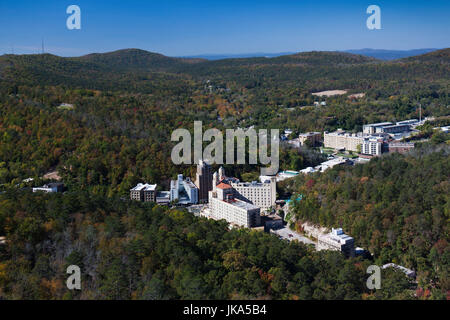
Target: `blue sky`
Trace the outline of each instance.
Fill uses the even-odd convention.
[[[156,1],[150,0],[96,0],[60,0],[46,1],[16,0],[12,1],[0,0],[0,53],[39,53],[43,38],[46,52],[64,56],[76,56],[94,52],[103,52],[126,48],[139,48],[172,56],[225,53],[230,54],[262,52],[268,53],[319,50],[341,50],[367,48],[391,49],[442,48],[450,46],[450,0],[418,0],[321,1],[299,0],[258,1],[234,0],[187,1],[169,0]],[[366,26],[366,7],[376,3],[381,9],[381,30],[368,30]],[[81,8],[81,30],[68,30],[66,26],[66,8],[73,3]]]

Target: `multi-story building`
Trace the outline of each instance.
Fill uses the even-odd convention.
[[[408,124],[398,124],[394,125],[390,125],[381,127],[378,127],[376,132],[383,133],[393,134],[398,133],[406,132],[410,131],[410,125]]]
[[[417,123],[419,121],[416,119],[410,119],[412,120],[407,120],[396,122],[396,124],[394,124],[390,122],[386,122],[371,124],[367,124],[363,126],[363,133],[368,135],[376,133],[382,133],[393,134],[398,133],[407,132],[411,130],[411,126]]]
[[[323,235],[319,235],[318,241],[317,250],[330,250],[339,251],[343,253],[348,257],[352,257],[355,255],[354,244],[354,239],[343,232],[341,228],[333,229],[331,233]]]
[[[250,203],[234,198],[234,194],[233,187],[227,183],[221,182],[216,186],[214,191],[209,191],[209,208],[211,217],[218,220],[223,219],[232,224],[249,228],[261,226],[260,208]]]
[[[352,133],[348,133],[342,130],[337,130],[339,131],[328,133],[330,132],[324,132],[324,146],[327,148],[332,148],[338,150],[344,149],[348,151],[358,151],[358,146],[362,145],[363,139],[361,134]]]
[[[211,166],[203,160],[200,160],[197,166],[197,170],[195,184],[198,189],[198,203],[206,203],[208,200],[208,192],[212,190],[212,173]]]
[[[318,145],[320,142],[322,138],[322,134],[319,132],[309,132],[307,133],[303,133],[299,134],[299,144],[303,146],[308,140],[308,144],[312,146]]]
[[[215,190],[215,186],[221,182],[224,182],[231,186],[233,190],[233,197],[240,200],[251,203],[265,211],[271,208],[275,205],[276,197],[276,176],[260,176],[261,182],[240,182],[237,178],[226,177],[223,167],[221,167],[218,173],[213,174],[213,190]]]
[[[391,122],[383,122],[379,123],[367,124],[363,126],[363,133],[366,134],[373,134],[379,132],[378,130],[377,132],[377,128],[381,128],[385,126],[393,125],[393,123]]]
[[[365,137],[361,146],[361,153],[367,155],[372,155],[376,156],[381,155],[382,151],[383,139],[381,139],[377,137]]]
[[[156,189],[157,185],[155,183],[154,185],[146,184],[139,183],[138,185],[131,189],[130,190],[130,196],[131,200],[141,201],[146,202],[155,202],[156,200]]]
[[[178,200],[178,204],[198,204],[198,189],[190,179],[190,178],[183,179],[183,175],[179,174],[176,180],[171,180],[170,189],[170,201]]]

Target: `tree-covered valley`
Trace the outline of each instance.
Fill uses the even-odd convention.
[[[136,49],[129,49],[68,59],[51,55],[0,55],[0,234],[8,239],[0,248],[0,299],[293,299],[445,299],[449,294],[449,187],[448,136],[437,133],[432,127],[449,125],[450,48],[419,56],[385,62],[364,56],[334,52],[311,52],[273,58],[251,58],[210,61],[199,59],[172,58]],[[337,168],[309,178],[300,177],[278,186],[280,193],[305,195],[305,199],[295,207],[294,221],[306,220],[329,227],[341,226],[357,240],[357,244],[373,252],[376,263],[397,262],[418,271],[418,284],[411,283],[399,272],[383,270],[386,287],[375,291],[366,289],[366,267],[375,262],[358,258],[347,259],[335,252],[317,252],[300,244],[279,240],[274,236],[247,230],[228,230],[225,223],[197,218],[182,209],[170,209],[127,201],[129,189],[139,182],[155,183],[165,191],[178,172],[194,178],[195,166],[177,166],[169,159],[174,143],[169,139],[173,130],[183,127],[193,132],[193,121],[202,121],[204,128],[288,128],[296,132],[334,130],[338,128],[357,131],[366,123],[419,118],[419,104],[423,117],[431,116],[437,119],[423,128],[423,134],[430,142],[420,143],[413,154],[384,156],[351,168]],[[295,150],[284,145],[280,151],[280,169],[299,170],[323,161],[322,156],[310,149]],[[45,182],[44,174],[56,170],[69,190],[63,194],[32,194],[27,187]],[[85,289],[80,293],[69,293],[65,286],[65,268],[71,264],[83,265]],[[252,165],[227,166],[226,171],[242,179],[257,175],[259,167]],[[347,94],[325,98],[313,96],[314,91],[345,89]],[[349,94],[365,93],[364,98],[352,99]],[[326,106],[313,104],[326,100]]]

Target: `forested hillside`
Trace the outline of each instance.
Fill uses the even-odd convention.
[[[317,174],[310,177],[300,177],[297,181],[289,182],[288,188],[304,195],[303,200],[296,205],[293,215],[298,229],[302,221],[308,221],[322,226],[341,227],[355,238],[356,245],[368,249],[376,258],[377,265],[394,262],[417,271],[419,286],[425,290],[441,290],[443,295],[450,290],[449,276],[450,258],[450,228],[449,224],[450,212],[450,177],[449,146],[427,147],[416,149],[413,154],[407,155],[394,154],[373,159],[368,163],[349,168],[334,168],[322,174]]]
[[[171,147],[170,134],[176,128],[192,129],[194,119],[203,121],[205,128],[214,127],[221,129],[251,126],[282,129],[289,128],[297,132],[331,130],[338,128],[360,130],[362,125],[368,122],[401,120],[418,116],[418,103],[422,104],[422,114],[437,116],[448,115],[449,49],[438,51],[410,60],[383,62],[357,55],[333,52],[313,52],[273,58],[230,59],[219,61],[171,58],[139,50],[130,49],[104,54],[95,54],[77,58],[62,58],[51,55],[0,56],[0,138],[0,184],[15,184],[29,177],[38,178],[51,169],[58,168],[67,183],[108,195],[126,193],[130,186],[141,180],[165,183],[178,172],[193,176],[192,167],[174,167],[169,159]],[[311,92],[324,89],[347,89],[351,92],[366,92],[366,97],[352,101],[345,95],[326,98],[327,106],[311,107],[314,101],[325,99],[312,96]],[[283,169],[300,170],[309,163],[301,156],[288,161],[283,157]],[[58,109],[61,102],[74,104],[73,110]],[[257,171],[257,167],[242,167],[235,174],[246,171]]]
[[[341,226],[357,240],[357,244],[374,252],[377,263],[394,262],[414,268],[419,272],[417,297],[444,298],[448,289],[448,185],[449,177],[447,137],[434,131],[432,126],[449,124],[450,48],[416,57],[387,62],[352,54],[332,52],[311,52],[273,58],[253,58],[212,61],[172,58],[135,49],[114,52],[74,58],[63,58],[52,55],[5,55],[0,58],[0,236],[6,236],[8,242],[0,247],[0,299],[33,298],[112,298],[135,299],[188,298],[363,299],[414,298],[412,286],[401,273],[388,270],[382,275],[388,285],[381,290],[370,292],[365,287],[367,260],[345,259],[338,253],[314,252],[300,244],[284,242],[271,235],[242,230],[229,231],[224,223],[199,219],[182,210],[171,210],[126,201],[130,188],[139,182],[158,183],[158,189],[167,190],[169,181],[179,173],[194,178],[194,166],[175,166],[171,160],[171,133],[178,128],[193,130],[194,121],[202,121],[204,128],[265,128],[292,129],[295,133],[338,129],[360,130],[364,123],[419,118],[417,105],[421,104],[422,116],[438,117],[423,127],[423,137],[430,138],[434,149],[425,148],[412,155],[394,155],[375,159],[365,166],[332,170],[287,187],[290,193],[302,193],[306,196],[297,209],[296,219],[306,219],[329,226]],[[324,160],[324,156],[308,148],[297,150],[283,145],[280,151],[280,169],[300,170]],[[65,266],[79,262],[87,272],[84,279],[86,291],[72,297],[64,288]],[[33,194],[26,188],[44,184],[44,174],[56,170],[69,190],[64,194],[45,195]],[[226,167],[228,174],[250,181],[258,177],[259,167],[253,164]],[[326,98],[313,95],[318,90],[347,90],[346,94]],[[351,93],[366,93],[363,98],[350,98]],[[326,106],[314,106],[318,101],[326,101]]]
[[[366,275],[365,271],[370,262],[356,259],[346,259],[338,252],[316,252],[298,243],[288,243],[268,234],[246,230],[229,230],[225,222],[196,218],[186,211],[170,210],[161,207],[92,196],[86,193],[52,194],[35,194],[14,192],[0,195],[0,232],[6,231],[7,245],[0,246],[0,298],[13,299],[361,299],[412,298],[412,284],[408,282],[402,273],[389,270],[382,273],[387,286],[375,292],[368,290],[365,285]],[[82,291],[68,291],[65,285],[66,269],[72,263],[83,269]]]

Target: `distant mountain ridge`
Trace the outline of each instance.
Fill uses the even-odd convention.
[[[432,48],[417,49],[407,50],[395,50],[377,49],[366,48],[362,49],[355,49],[342,51],[345,52],[355,54],[359,54],[371,57],[382,60],[393,60],[405,58],[424,54],[439,50],[440,49]]]
[[[78,57],[65,58],[49,54],[19,55],[0,55],[0,82],[17,85],[64,85],[69,87],[106,89],[139,90],[137,84],[149,91],[160,83],[168,83],[173,81],[179,83],[192,80],[221,79],[221,81],[234,81],[238,78],[246,87],[261,86],[263,78],[266,85],[277,85],[283,82],[295,83],[316,81],[315,88],[320,89],[324,86],[323,78],[332,79],[325,89],[334,87],[333,82],[340,77],[347,88],[356,77],[373,83],[376,77],[397,79],[399,77],[422,77],[426,72],[444,77],[448,72],[450,61],[450,47],[422,55],[390,61],[385,61],[359,54],[334,51],[320,51],[304,52],[270,58],[262,57],[227,59],[213,61],[196,58],[176,58],[137,49],[127,49],[104,53],[96,53]],[[411,69],[403,68],[406,64],[410,65]],[[177,86],[183,91],[183,84]]]
[[[362,49],[339,50],[335,52],[342,52],[356,54],[374,58],[382,60],[393,60],[398,59],[424,54],[435,51],[440,49],[432,48],[415,49],[407,50],[398,50],[380,49],[364,48]],[[216,60],[246,58],[258,58],[263,57],[268,58],[272,58],[289,55],[294,55],[299,53],[295,52],[288,52],[268,53],[258,52],[256,53],[228,54],[204,54],[188,56],[183,56],[180,58],[191,58],[211,60],[213,61]],[[332,50],[327,52],[333,52]]]
[[[270,53],[266,53],[261,52],[257,53],[253,53],[231,54],[205,54],[186,56],[182,56],[179,58],[196,58],[210,60],[236,59],[241,58],[256,58],[261,57],[272,58],[282,56],[295,54],[297,52],[288,52]]]

